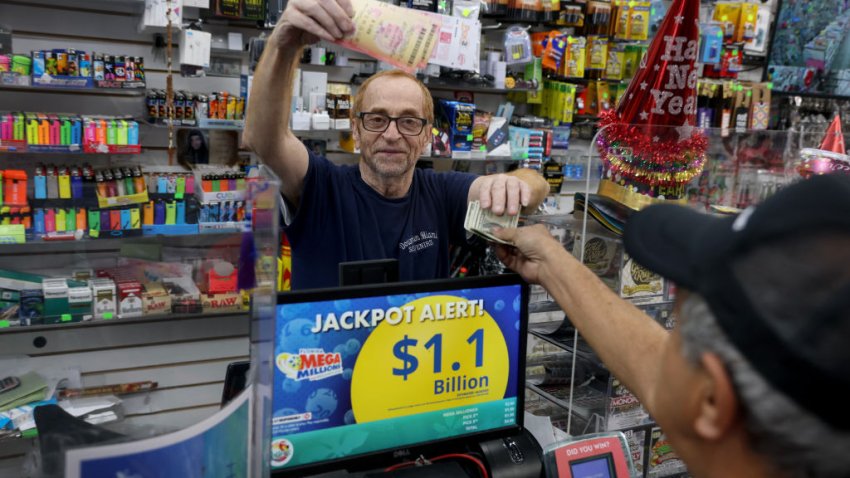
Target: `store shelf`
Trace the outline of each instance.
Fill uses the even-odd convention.
[[[226,130],[240,130],[244,129],[244,120],[227,120],[221,119],[199,118],[197,120],[198,128],[203,129]]]
[[[265,31],[268,31],[274,29],[271,27],[266,27],[263,20],[238,19],[214,16],[209,14],[203,14],[198,18],[192,18],[184,17],[182,21],[187,22],[201,20],[203,24],[213,26],[220,26],[238,28],[248,28]]]
[[[585,85],[591,82],[600,81],[612,84],[628,84],[632,79],[626,79],[622,80],[601,78],[599,79],[579,78],[573,77],[566,77],[549,73],[544,75],[544,81],[547,80],[562,82],[567,83],[572,83],[578,85]]]
[[[552,300],[547,300],[545,301],[539,301],[535,303],[529,304],[528,309],[529,314],[535,313],[539,313],[552,312],[562,311],[561,307],[556,301]]]
[[[604,393],[587,387],[575,390],[573,398],[574,404],[570,405],[569,401],[553,394],[537,385],[526,383],[526,387],[560,407],[566,409],[570,409],[578,416],[586,420],[591,419],[594,414],[604,414],[606,402],[606,397]],[[567,388],[570,386],[563,386],[558,388]]]
[[[238,247],[241,235],[231,232],[209,233],[193,235],[157,235],[94,239],[47,241],[40,240],[19,244],[0,244],[0,258],[4,255],[40,255],[59,254],[71,252],[117,252],[126,247],[135,245],[144,246],[156,246],[174,248],[211,248],[221,246]],[[167,244],[163,244],[163,239],[167,239]]]
[[[35,85],[29,86],[0,84],[0,91],[27,92],[32,92],[52,94],[65,94],[88,95],[106,96],[127,97],[132,97],[145,96],[145,88],[86,88],[60,87],[51,87]]]
[[[0,154],[15,154],[38,155],[68,155],[79,156],[83,155],[90,156],[126,156],[137,155],[141,151],[115,152],[88,152],[83,150],[82,146],[79,145],[75,148],[70,146],[54,145],[34,145],[12,146],[0,145]]]
[[[482,33],[485,34],[490,31],[505,29],[513,25],[527,26],[531,25],[542,26],[546,26],[554,28],[564,28],[564,25],[558,25],[553,21],[542,21],[534,19],[525,19],[503,16],[490,16],[483,14],[479,17],[482,22]]]
[[[230,78],[237,79],[241,77],[240,75],[236,74],[226,74],[208,71],[205,71],[205,76],[207,77],[218,78]]]
[[[325,153],[327,157],[333,156],[334,158],[347,159],[360,159],[360,153],[354,153],[346,151],[328,151]]]
[[[510,158],[500,157],[495,158],[491,157],[477,158],[457,158],[425,156],[421,156],[417,159],[420,161],[438,161],[442,160],[447,161],[460,161],[483,162],[487,161],[504,162],[517,162],[520,160],[515,160]],[[333,155],[336,157],[346,157],[356,159],[360,157],[360,153],[353,153],[345,151],[327,151],[326,155]]]
[[[565,338],[542,333],[532,330],[527,331],[532,335],[570,353],[574,353],[573,344],[573,335],[569,334],[568,338]],[[596,355],[584,341],[579,336],[578,346],[578,350],[575,351],[576,355],[596,365],[602,369],[608,369],[605,365]]]
[[[521,160],[510,158],[512,157],[501,157],[476,156],[466,157],[458,157],[453,155],[451,158],[433,157],[429,159],[450,159],[454,161],[486,162],[500,162],[515,163],[519,163]]]
[[[180,128],[188,128],[188,127],[207,130],[240,130],[244,129],[244,120],[230,120],[208,119],[202,119],[195,121],[183,122],[175,119],[174,126]],[[165,122],[155,121],[144,121],[140,123],[155,128],[167,128],[168,126]]]
[[[350,129],[331,129],[327,130],[292,130],[293,134],[298,137],[311,138],[318,138],[322,139],[327,138],[334,138],[340,133],[350,132]]]
[[[523,92],[538,91],[535,89],[529,89],[515,88],[511,89],[505,88],[497,88],[485,85],[474,85],[457,81],[447,81],[438,79],[428,78],[424,84],[431,90],[440,91],[465,91],[484,94],[497,94],[501,95],[513,92]]]
[[[241,58],[246,55],[247,55],[248,51],[239,50],[235,50],[223,48],[210,48],[210,56],[222,57]]]
[[[35,332],[45,332],[55,330],[65,330],[84,328],[89,329],[146,323],[165,322],[172,322],[180,320],[205,319],[224,317],[231,317],[236,318],[249,316],[250,311],[246,310],[239,312],[223,312],[213,313],[209,312],[191,313],[167,313],[135,317],[117,318],[106,320],[101,319],[78,322],[68,322],[43,325],[15,326],[0,328],[0,335],[7,337],[17,334],[23,334]]]
[[[359,65],[351,65],[351,64],[343,66],[337,65],[319,65],[307,63],[302,63],[297,66],[302,70],[319,71],[324,71],[333,72],[337,71],[341,72],[345,72],[348,70],[359,69]]]
[[[56,155],[93,156],[107,157],[108,156],[119,156],[126,157],[140,154],[140,151],[124,152],[107,152],[101,153],[84,151],[81,147],[74,149],[67,146],[55,145],[38,145],[18,147],[11,147],[0,145],[0,154],[33,155],[43,155],[47,156]],[[32,148],[36,148],[34,151]]]
[[[573,119],[573,123],[575,123],[579,121],[598,122],[599,120],[598,116],[594,115],[586,115],[574,114]]]

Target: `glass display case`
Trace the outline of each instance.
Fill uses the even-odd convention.
[[[529,353],[527,373],[527,412],[550,417],[554,427],[571,436],[621,430],[626,436],[636,468],[642,477],[685,476],[687,470],[667,441],[663,432],[640,402],[608,369],[571,323],[569,317],[541,286],[533,286],[530,296]],[[675,285],[632,260],[623,248],[622,231],[630,216],[635,210],[652,202],[616,173],[603,173],[601,178],[588,178],[585,190],[575,195],[573,214],[529,217],[528,224],[543,224],[574,256],[578,258],[620,297],[632,303],[668,330],[672,330],[676,320],[673,306],[676,293]],[[678,203],[706,212],[718,214],[734,213],[759,202],[784,186],[800,178],[802,142],[797,134],[780,131],[738,131],[715,129],[692,129],[691,134],[702,135],[706,142],[704,158],[690,181],[683,185]],[[605,154],[599,148],[612,146],[604,138],[606,131],[601,129],[594,140],[587,161],[587,170]],[[657,137],[678,137],[677,128],[650,126]],[[630,162],[638,154],[623,147],[614,153]],[[605,182],[616,185],[614,193],[597,184]],[[628,203],[639,204],[638,208],[626,207]]]
[[[154,476],[157,465],[189,471],[227,464],[236,476],[247,476],[250,419],[247,406],[220,412],[228,365],[249,358],[251,318],[259,319],[263,308],[256,306],[274,295],[279,248],[279,181],[263,166],[232,182],[236,190],[217,194],[238,195],[238,200],[215,197],[199,172],[195,198],[182,198],[207,209],[235,208],[226,221],[206,221],[216,227],[179,228],[140,229],[138,234],[92,234],[93,228],[79,229],[60,236],[35,233],[26,227],[22,242],[0,244],[0,380],[10,376],[9,390],[0,392],[0,473],[16,469],[15,476],[95,476],[116,476],[120,462],[103,458],[145,452],[165,444],[178,445],[176,454],[137,461],[151,467],[145,475]],[[238,447],[216,458],[206,450],[226,442],[214,442],[243,434]],[[100,212],[138,220],[139,210],[132,217],[126,204],[101,206]],[[156,197],[149,200],[173,215],[174,198]],[[230,427],[227,434],[209,432],[208,424],[220,421]],[[118,443],[121,448],[89,453],[80,449]],[[165,172],[160,175],[166,182],[174,173]],[[230,422],[218,416],[227,412]]]

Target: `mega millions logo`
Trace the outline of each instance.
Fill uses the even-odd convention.
[[[343,367],[341,353],[328,353],[321,349],[301,349],[298,354],[284,353],[279,354],[276,358],[276,364],[279,370],[288,378],[299,381],[306,380],[314,381],[328,378],[332,376],[343,374]]]

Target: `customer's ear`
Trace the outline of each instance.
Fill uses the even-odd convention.
[[[708,440],[717,440],[726,436],[732,427],[734,427],[740,412],[739,404],[732,380],[723,362],[715,353],[705,352],[700,359],[702,378],[700,385],[699,409],[693,425],[694,431],[702,438]]]

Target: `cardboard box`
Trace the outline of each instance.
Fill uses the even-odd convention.
[[[118,313],[119,317],[124,318],[142,316],[143,312],[142,301],[142,285],[137,281],[121,281],[117,283],[118,297],[119,298]]]
[[[61,322],[61,317],[66,314],[70,314],[70,310],[68,298],[68,285],[64,278],[43,279],[42,286],[44,301],[43,315],[46,323],[57,323]]]
[[[98,278],[90,281],[90,287],[92,291],[93,301],[93,314],[95,319],[111,319],[116,317],[117,312],[116,289],[115,284],[111,279],[105,278]]]
[[[232,293],[216,294],[202,294],[201,299],[203,311],[204,313],[215,312],[236,312],[245,311],[246,309],[243,303],[241,294],[237,292]]]
[[[172,277],[162,279],[163,286],[168,292],[172,301],[172,312],[177,313],[198,313],[202,312],[201,293],[195,283],[189,277]]]
[[[216,261],[206,272],[206,278],[207,282],[206,292],[209,294],[229,293],[238,291],[237,280],[237,270],[233,265],[225,261]]]
[[[83,286],[81,287],[69,287],[68,292],[68,297],[69,309],[72,316],[72,321],[90,320],[93,316],[92,300],[93,296],[91,289],[87,286]]]
[[[300,95],[304,106],[311,112],[314,107],[322,110],[326,108],[326,101],[328,77],[328,72],[306,71],[302,71],[301,76],[301,90]],[[312,93],[315,99],[312,106],[310,102]]]
[[[0,321],[4,321],[9,326],[20,325],[20,320],[19,313],[21,296],[19,291],[4,289],[0,289]]]
[[[448,139],[452,153],[459,152],[467,152],[471,151],[473,137],[472,130],[474,122],[474,117],[475,105],[461,102],[440,99],[437,103],[437,121],[440,129],[448,133]]]
[[[42,287],[42,283],[43,277],[41,276],[13,271],[0,269],[0,288],[12,290],[39,289]]]
[[[44,304],[43,289],[25,289],[20,291],[20,306],[19,311],[20,325],[28,326],[29,325],[39,325],[43,323]]]
[[[171,313],[172,305],[171,297],[162,284],[158,282],[145,282],[143,286],[142,298],[144,315],[159,315]]]

